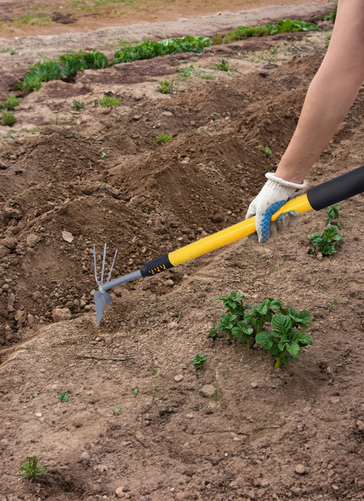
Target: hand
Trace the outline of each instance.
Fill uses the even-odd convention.
[[[298,212],[291,212],[281,215],[276,222],[271,222],[272,215],[276,212],[289,200],[303,193],[307,187],[307,182],[305,181],[301,184],[292,183],[277,177],[272,173],[267,173],[266,177],[268,180],[261,190],[257,197],[251,202],[246,215],[246,219],[256,215],[256,232],[259,243],[263,243],[267,241],[270,236],[282,230],[287,227],[294,226],[298,221]]]

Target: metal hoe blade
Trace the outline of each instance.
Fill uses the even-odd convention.
[[[94,265],[95,279],[100,291],[94,291],[95,308],[96,307],[97,322],[99,325],[103,317],[104,308],[112,302],[112,296],[106,292],[102,285],[104,285],[103,280],[105,265],[107,244],[105,242],[103,255],[101,276],[101,280],[99,283],[97,276],[96,256],[96,252],[95,245],[93,246],[94,254]],[[113,262],[109,272],[107,282],[109,282],[116,257],[118,251],[116,249],[114,256]]]
[[[141,277],[141,273],[139,270],[137,271],[118,278],[112,281],[110,281],[111,274],[113,269],[116,257],[118,251],[116,249],[114,256],[107,280],[104,284],[103,280],[105,267],[106,255],[107,244],[105,242],[104,248],[102,264],[101,276],[101,280],[99,282],[97,275],[96,256],[96,252],[95,245],[93,246],[94,254],[94,263],[95,279],[98,286],[99,290],[94,292],[95,308],[96,306],[97,323],[100,324],[104,314],[104,310],[106,306],[112,302],[112,296],[108,293],[106,291],[118,285],[120,285],[134,279]]]

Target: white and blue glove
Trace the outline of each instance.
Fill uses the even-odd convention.
[[[279,232],[288,227],[297,225],[299,213],[292,211],[286,214],[282,214],[275,222],[271,222],[271,216],[276,212],[289,200],[305,192],[307,188],[307,182],[305,181],[301,184],[292,183],[276,177],[274,173],[268,173],[265,175],[268,180],[263,187],[258,195],[250,204],[246,215],[246,219],[256,215],[256,232],[259,243],[263,243],[267,241],[269,237]]]

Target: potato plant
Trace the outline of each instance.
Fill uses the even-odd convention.
[[[33,457],[28,457],[27,460],[21,468],[20,468],[18,473],[22,475],[23,477],[24,478],[31,481],[37,476],[44,474],[47,470],[46,468],[39,465],[38,462],[37,456],[31,456]]]
[[[191,359],[191,363],[195,366],[196,369],[201,370],[203,367],[207,359],[207,356],[205,355],[201,356],[198,354],[197,354]]]
[[[321,252],[323,256],[328,256],[336,252],[336,247],[344,240],[340,233],[339,228],[341,225],[340,221],[338,220],[339,216],[340,205],[336,204],[328,208],[327,211],[328,217],[326,221],[327,225],[322,234],[318,233],[315,233],[309,236],[309,238],[312,248],[309,253],[314,254],[317,252]]]
[[[228,336],[230,343],[234,338],[242,339],[248,350],[256,342],[276,358],[276,368],[291,361],[296,362],[296,357],[300,352],[300,348],[312,343],[311,337],[295,329],[307,329],[309,323],[312,319],[308,311],[304,310],[298,312],[292,307],[284,309],[279,299],[265,298],[261,303],[250,306],[244,303],[245,296],[239,296],[235,290],[230,295],[215,298],[222,301],[227,313],[220,316],[220,323],[216,325],[214,329],[210,330],[209,337],[216,339],[218,331]],[[273,329],[264,330],[267,324],[271,324]]]

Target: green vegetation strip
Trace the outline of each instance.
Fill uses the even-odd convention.
[[[213,45],[213,40],[207,37],[202,37],[184,36],[186,37],[166,39],[160,42],[152,41],[145,41],[139,44],[118,41],[121,48],[114,53],[114,61],[110,64],[105,54],[97,51],[70,53],[60,56],[58,60],[48,59],[42,62],[38,62],[29,68],[30,72],[26,74],[23,80],[18,83],[18,89],[25,93],[39,90],[44,82],[65,78],[74,78],[78,72],[87,69],[103,69],[113,65],[137,60],[150,59],[158,56],[171,55],[183,52],[203,52],[204,48]],[[288,32],[303,31],[320,31],[316,24],[286,19],[280,21],[276,24],[267,24],[262,26],[252,27],[241,26],[226,35],[222,41],[222,35],[217,35],[213,38],[216,43],[228,43],[234,40],[242,40],[252,37],[258,37]]]
[[[226,34],[223,41],[227,43],[238,40],[243,40],[254,37],[260,37],[290,32],[307,31],[320,31],[320,29],[313,23],[295,20],[285,19],[286,20],[281,20],[276,24],[272,23],[254,27],[240,26],[235,30]]]

